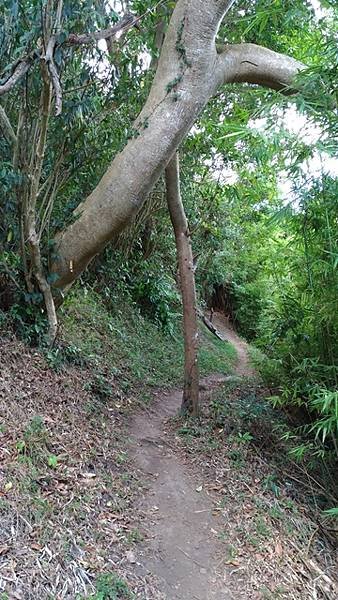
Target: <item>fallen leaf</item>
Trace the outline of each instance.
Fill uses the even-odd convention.
[[[9,546],[7,545],[3,545],[5,546],[0,546],[0,555],[3,555],[7,553],[9,549]]]
[[[135,564],[136,562],[135,556],[133,552],[130,550],[126,552],[126,557],[128,561],[132,564]]]
[[[281,556],[283,553],[283,548],[281,543],[279,542],[278,541],[275,545],[275,553],[277,556]]]
[[[36,543],[33,543],[29,546],[34,550],[40,551],[42,548],[42,546],[41,545]]]

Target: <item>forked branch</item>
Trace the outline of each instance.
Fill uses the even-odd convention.
[[[56,67],[54,61],[54,55],[57,39],[61,31],[61,18],[62,14],[63,0],[59,0],[57,7],[56,16],[54,26],[54,33],[50,36],[45,54],[44,59],[47,65],[49,74],[54,91],[55,97],[55,116],[61,115],[62,109],[62,90],[59,75]]]

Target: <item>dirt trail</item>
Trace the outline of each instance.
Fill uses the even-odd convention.
[[[238,361],[235,370],[236,374],[242,376],[250,376],[254,375],[254,370],[250,364],[248,355],[246,342],[240,338],[237,334],[231,327],[227,326],[223,313],[215,312],[214,311],[212,323],[216,327],[218,332],[223,339],[229,341],[236,349],[238,356]]]
[[[167,600],[230,600],[234,597],[227,588],[226,581],[221,581],[216,572],[220,560],[221,546],[217,536],[219,525],[217,518],[213,513],[212,501],[202,488],[202,482],[193,477],[181,459],[165,441],[165,423],[168,418],[177,414],[181,401],[181,390],[165,394],[161,393],[149,412],[142,412],[135,417],[131,431],[134,459],[140,470],[150,478],[149,488],[141,506],[150,524],[147,543],[136,558],[140,568],[152,573],[159,578],[163,597]],[[238,352],[238,361],[236,373],[240,375],[250,375],[252,371],[249,365],[244,342],[227,326],[218,313],[215,317],[215,324],[220,334],[234,345]],[[209,390],[228,378],[215,375],[201,381],[201,389]]]

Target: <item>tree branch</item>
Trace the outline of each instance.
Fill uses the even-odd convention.
[[[61,44],[51,38],[53,45],[53,52],[56,47],[62,45],[78,46],[91,44],[98,40],[110,38],[113,40],[117,40],[125,33],[133,27],[137,25],[141,17],[136,17],[130,14],[126,14],[120,21],[110,28],[87,34],[70,34],[67,39]],[[29,70],[34,63],[42,56],[41,50],[35,50],[34,52],[18,61],[15,65],[10,76],[4,84],[0,85],[0,96],[10,91]],[[52,66],[52,70],[51,77],[56,96],[56,109],[59,110],[60,100],[60,89],[58,86],[58,76]],[[51,59],[51,47],[47,50],[49,55],[49,64],[53,65]]]
[[[80,275],[90,262],[109,242],[117,237],[139,210],[176,150],[209,100],[223,83],[237,81],[248,81],[281,89],[291,84],[294,76],[302,67],[300,63],[254,45],[228,46],[220,56],[216,52],[215,39],[221,21],[231,4],[231,0],[177,0],[166,35],[156,71],[148,98],[133,127],[137,133],[116,156],[104,175],[91,194],[78,205],[74,212],[77,219],[55,236],[56,258],[52,261],[51,270],[59,275],[54,287],[66,289]]]
[[[10,91],[18,82],[29,70],[34,62],[35,62],[36,58],[40,56],[40,52],[35,52],[17,62],[14,67],[12,73],[4,84],[0,85],[0,96]]]
[[[293,80],[300,71],[306,68],[304,64],[290,57],[273,51],[264,47],[248,43],[227,45],[218,57],[218,63],[216,72],[217,80],[217,87],[223,84],[241,82],[256,84],[288,93],[292,93],[295,91],[292,87]]]
[[[63,0],[59,0],[57,7],[57,9],[54,27],[54,33],[50,37],[44,58],[47,64],[49,74],[54,91],[55,97],[55,116],[59,116],[62,111],[62,90],[59,75],[56,67],[54,61],[54,53],[57,41],[57,38],[61,31],[61,18],[62,14]]]
[[[41,65],[43,82],[43,87],[41,95],[41,100],[39,132],[35,147],[32,154],[33,158],[30,176],[31,181],[27,206],[27,210],[24,214],[26,224],[25,231],[30,252],[31,268],[40,290],[43,295],[47,312],[49,326],[48,335],[49,345],[52,346],[56,338],[58,326],[55,305],[52,294],[51,287],[45,275],[41,254],[40,239],[37,229],[37,218],[36,209],[38,193],[43,163],[46,147],[48,123],[50,115],[52,91],[47,66],[42,61]]]
[[[3,107],[0,104],[0,126],[3,131],[4,134],[7,139],[12,146],[15,147],[17,143],[17,137],[14,131],[6,113]]]
[[[113,40],[117,40],[127,31],[133,27],[138,23],[139,20],[140,19],[129,13],[124,15],[121,20],[112,27],[95,32],[87,34],[70,34],[67,41],[64,43],[72,45],[84,45],[91,44],[96,41],[109,38]]]

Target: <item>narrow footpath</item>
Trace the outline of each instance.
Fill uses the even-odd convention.
[[[227,588],[226,573],[223,580],[216,574],[222,550],[222,546],[217,537],[219,524],[217,518],[213,511],[213,504],[197,477],[193,476],[178,454],[165,441],[165,428],[168,418],[176,415],[180,406],[182,393],[180,389],[166,394],[162,392],[152,405],[150,410],[136,415],[132,425],[131,434],[134,459],[139,469],[150,480],[148,492],[142,501],[141,509],[146,516],[149,526],[147,542],[141,548],[137,557],[138,564],[144,569],[158,577],[164,600],[230,600],[235,597]],[[214,322],[219,334],[234,345],[238,353],[238,362],[235,370],[237,375],[246,376],[253,374],[248,359],[245,343],[227,325],[221,314],[215,314]],[[214,375],[201,381],[201,390],[208,391],[228,379],[224,376]]]

